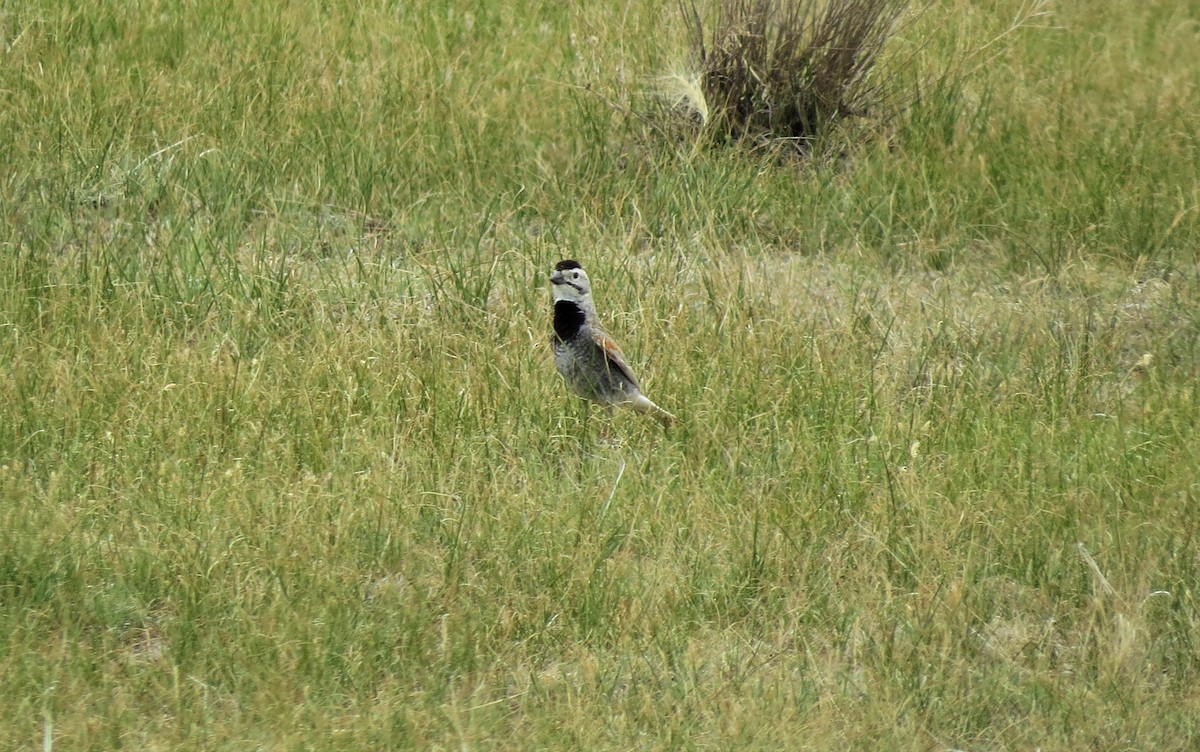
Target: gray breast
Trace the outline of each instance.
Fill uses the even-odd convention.
[[[630,395],[637,392],[637,387],[629,382],[617,368],[613,367],[601,348],[591,339],[589,328],[585,327],[569,340],[556,340],[554,344],[555,361],[557,369],[571,390],[582,397],[604,404],[614,404],[628,400]]]

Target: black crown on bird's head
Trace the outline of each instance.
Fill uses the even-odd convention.
[[[582,269],[581,265],[578,261],[571,259],[567,259],[558,262],[555,268],[555,271],[562,271],[574,269]]]

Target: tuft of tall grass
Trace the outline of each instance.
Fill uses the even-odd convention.
[[[708,29],[703,15],[693,2],[679,7],[687,23],[690,46],[698,70],[695,80],[683,80],[678,101],[684,113],[717,141],[761,143],[789,143],[804,152],[818,135],[835,122],[867,113],[881,95],[879,83],[870,77],[879,56],[908,4],[907,0],[722,0]]]

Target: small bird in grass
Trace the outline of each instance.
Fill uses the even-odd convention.
[[[640,412],[650,414],[666,428],[675,420],[672,414],[661,408],[643,394],[638,382],[612,338],[602,329],[593,304],[589,279],[579,262],[574,260],[563,260],[557,264],[551,276],[554,303],[553,324],[554,331],[553,346],[556,367],[570,390],[582,397],[611,409],[615,405],[626,405]]]

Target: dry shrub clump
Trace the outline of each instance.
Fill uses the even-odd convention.
[[[687,21],[689,40],[698,75],[675,96],[676,111],[682,110],[718,143],[789,143],[806,152],[813,139],[831,124],[849,117],[864,115],[880,95],[880,85],[870,76],[880,53],[908,4],[907,0],[721,0],[709,28],[693,2],[679,6]]]

